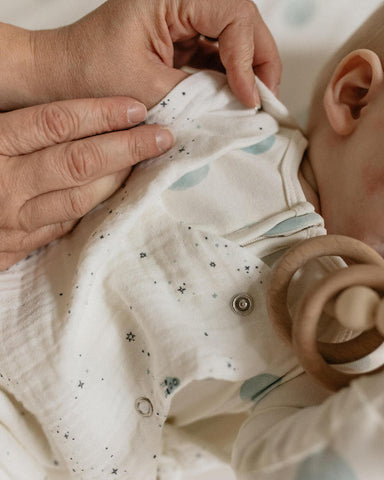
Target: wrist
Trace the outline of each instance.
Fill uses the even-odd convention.
[[[85,95],[80,95],[76,92],[74,78],[78,79],[77,84],[80,84],[81,74],[77,71],[79,62],[76,62],[76,58],[71,51],[70,33],[68,26],[56,29],[31,32],[31,46],[33,62],[33,71],[32,80],[29,89],[34,104],[48,103],[54,101],[74,98]]]
[[[0,103],[0,111],[6,111],[38,104],[46,103],[56,100],[74,97],[73,84],[69,78],[73,69],[69,68],[70,63],[67,48],[66,32],[65,28],[61,29],[38,31],[31,31],[0,22],[0,39],[2,47],[0,54],[0,90],[1,94]]]
[[[31,51],[31,32],[27,30],[4,23],[0,23],[0,40],[2,47],[0,53],[0,90],[1,94],[0,101],[0,111],[5,111],[21,107],[30,103],[30,81],[33,74],[33,57]]]

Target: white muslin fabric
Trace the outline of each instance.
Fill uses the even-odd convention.
[[[339,479],[371,479],[354,467],[366,445],[379,467],[381,390],[365,380],[321,403],[329,395],[307,379],[290,349],[277,337],[268,320],[264,302],[272,257],[299,240],[325,233],[323,220],[305,198],[296,175],[307,143],[286,110],[259,81],[264,110],[257,112],[243,108],[229,91],[224,75],[203,71],[184,80],[150,112],[147,121],[170,124],[177,138],[174,148],[158,158],[140,164],[120,191],[85,217],[70,235],[36,252],[0,276],[0,479],[15,480],[111,479],[174,480],[231,463],[240,479],[274,479],[303,480],[309,460],[306,456],[325,451],[337,469],[341,465],[356,475]],[[297,281],[297,295],[323,272],[343,265],[343,261],[326,259]],[[348,433],[348,442],[335,441],[335,419],[340,437]],[[363,458],[364,472],[369,458]],[[361,396],[367,382],[366,397]]]

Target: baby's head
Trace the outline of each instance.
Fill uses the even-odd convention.
[[[384,256],[384,63],[384,6],[382,6],[365,22],[327,64],[323,70],[316,87],[312,103],[308,126],[309,148],[308,153],[309,163],[313,171],[313,178],[308,180],[317,190],[319,196],[320,210],[324,218],[328,232],[348,235],[366,241]]]

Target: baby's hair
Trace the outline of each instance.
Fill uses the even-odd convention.
[[[374,12],[349,38],[330,59],[323,68],[317,80],[312,98],[310,119],[309,126],[311,130],[311,117],[319,118],[319,112],[323,111],[322,103],[324,92],[333,72],[336,68],[339,62],[349,53],[358,49],[369,49],[375,52],[379,57],[384,68],[384,4],[374,11]]]

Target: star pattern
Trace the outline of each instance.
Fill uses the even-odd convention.
[[[134,342],[135,340],[136,335],[131,332],[129,332],[128,334],[127,332],[126,339],[127,340],[130,342]]]
[[[201,257],[203,262],[205,270],[208,270],[211,277],[219,273],[224,263],[220,254],[222,245],[229,250],[227,244],[218,243],[214,244],[214,241],[217,240],[214,235],[208,237],[203,234],[197,238],[192,236],[191,237],[191,245],[200,246],[198,253],[201,256],[203,248],[202,249],[203,244],[208,244],[207,251],[211,253],[212,256]],[[167,283],[173,285],[167,289],[167,293],[177,298],[177,301],[187,304],[190,297],[193,301],[193,295],[199,295],[200,292],[193,277],[189,278],[188,276],[180,276],[177,280],[177,275],[169,277],[173,280]],[[139,244],[138,249],[133,253],[136,263],[142,265],[147,265],[155,256],[155,249],[153,249],[143,242]],[[86,378],[87,388],[85,388],[85,381],[78,379],[78,385],[76,385],[76,380],[74,380],[72,386],[75,391],[77,388],[85,391],[81,392],[76,391],[79,397],[79,402],[86,400],[85,397],[87,392],[92,384],[90,376],[86,377],[84,371],[89,372],[82,367],[82,370],[73,378],[77,378],[82,374],[82,378]],[[113,475],[120,476],[124,476],[125,474],[124,468],[119,463],[117,459],[111,460],[114,455],[107,455],[110,456],[109,462],[110,461],[109,465],[103,465],[103,472],[108,473],[109,471],[109,476]],[[136,335],[132,331],[126,332],[129,326],[125,326],[124,331],[123,329],[120,334],[123,342],[124,338],[123,335],[126,334],[126,342],[132,343],[136,342],[134,346],[130,346],[127,348],[135,353],[135,347],[137,347],[137,351],[140,352],[141,347],[140,343],[143,337],[140,333],[136,340]],[[166,377],[161,385],[163,386],[165,396],[171,395],[180,385],[180,379],[173,377]],[[72,441],[70,440],[76,441],[76,439],[72,438],[74,434],[70,425],[67,425],[65,429],[61,428],[57,432],[62,442],[64,437],[67,440]],[[216,336],[214,329],[211,333],[209,329],[209,333],[202,328],[198,330],[199,337],[197,341],[201,342],[201,336],[205,337],[204,341],[207,346],[211,340],[214,341]],[[191,154],[194,154],[188,139],[183,146],[180,142],[176,149],[180,153],[179,157],[189,155],[191,149]],[[250,261],[249,259],[245,260],[242,259],[241,263],[237,264],[235,268],[234,264],[233,267],[234,271],[238,265],[239,266],[238,271],[242,271],[242,275],[244,276],[244,271],[251,274],[250,270],[252,267],[252,274],[254,273],[254,269],[260,268],[251,264],[253,266],[243,266]],[[222,291],[218,289],[219,295],[210,289],[203,292],[206,297],[215,299],[219,297],[223,297]],[[159,291],[166,282],[160,277],[155,277],[157,280],[150,279],[150,283],[156,285]],[[165,107],[167,111],[172,108],[172,104],[169,100],[160,102],[161,109],[160,107],[159,112]],[[144,371],[151,378],[155,379],[155,373],[147,367]],[[110,234],[106,232],[103,235],[100,231],[94,233],[101,239],[107,238]],[[144,359],[151,356],[149,352],[141,350]],[[233,368],[233,361],[227,361],[225,365],[229,368]],[[57,294],[65,299],[66,293],[58,291]],[[150,248],[148,256],[146,251],[140,251],[143,247],[146,248]],[[178,276],[182,270],[184,275],[186,275],[185,271],[180,268],[177,272]],[[196,230],[189,226],[188,229],[189,230],[196,234]],[[220,250],[214,252],[213,245],[218,248],[220,245]],[[111,214],[115,211],[111,209],[107,212]],[[144,259],[148,258],[144,263],[139,259]],[[186,92],[182,92],[182,96],[186,96]],[[196,238],[201,243],[195,243]],[[212,249],[208,250],[210,242]],[[216,261],[212,261],[212,257],[216,259]],[[133,306],[129,306],[130,310],[132,310]],[[134,324],[130,325],[135,329]],[[79,285],[76,285],[76,289],[78,289]],[[135,301],[131,297],[130,301]],[[0,373],[0,378],[4,376]],[[157,455],[153,455],[154,460]],[[230,253],[226,253],[226,255],[230,255]],[[209,265],[211,269],[207,269]],[[183,298],[179,297],[183,294]],[[104,381],[103,377],[100,381]],[[158,412],[155,416],[159,416]],[[69,431],[65,430],[69,427]],[[188,122],[191,119],[187,118]],[[195,127],[200,129],[200,126]],[[181,282],[185,280],[186,283]],[[104,384],[108,383],[106,380]],[[195,138],[191,141],[194,142]],[[195,290],[198,293],[194,293]],[[156,380],[159,381],[158,377]],[[214,373],[212,369],[210,370]]]

